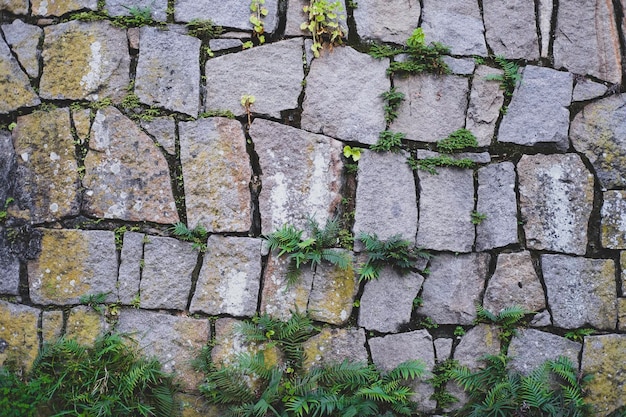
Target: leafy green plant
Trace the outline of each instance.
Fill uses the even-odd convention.
[[[453,333],[454,335],[455,336],[460,337],[466,334],[466,333],[465,329],[461,326],[456,326]]]
[[[12,131],[17,127],[17,123],[16,122],[12,122],[8,125],[7,129],[10,131]]]
[[[497,314],[494,314],[478,304],[477,309],[477,317],[475,321],[493,324],[501,328],[500,339],[504,341],[507,341],[516,334],[516,328],[522,325],[525,317],[532,312],[526,310],[518,306],[512,306],[504,308]]]
[[[255,103],[256,99],[254,95],[249,95],[245,94],[247,95],[242,95],[240,101],[241,106],[245,108],[244,109],[247,115],[248,125],[250,125],[252,121],[251,120],[251,113],[252,115],[251,108],[254,103]]]
[[[439,327],[439,324],[434,321],[435,320],[430,317],[424,317],[419,323],[418,325],[426,329],[435,329]]]
[[[6,367],[0,367],[0,408],[4,417],[32,417],[36,416],[37,406],[42,400],[41,393],[36,391],[35,387],[23,382],[16,374],[11,372]]]
[[[129,16],[119,16],[114,19],[114,23],[126,27],[140,27],[152,24],[156,22],[152,19],[152,11],[150,7],[131,6],[131,7],[126,6],[122,6],[129,12]]]
[[[141,103],[137,94],[133,93],[128,93],[123,99],[121,103],[120,102],[122,108],[129,109],[133,109],[137,108],[141,106]]]
[[[404,101],[405,97],[404,93],[397,91],[393,86],[389,91],[382,93],[381,96],[385,102],[384,108],[385,116],[385,120],[388,125],[397,118],[397,111],[401,103]]]
[[[483,213],[473,210],[470,214],[470,216],[472,224],[476,225],[480,225],[485,219],[486,221],[487,215]]]
[[[434,387],[434,392],[430,399],[437,401],[437,407],[441,409],[447,408],[449,406],[458,401],[458,399],[446,390],[447,383],[452,379],[452,371],[459,366],[458,361],[451,359],[447,359],[437,363],[433,369],[433,377],[427,381]]]
[[[111,98],[107,97],[101,99],[90,103],[89,107],[94,110],[98,110],[103,109],[113,104]]]
[[[420,248],[415,247],[408,241],[403,239],[398,235],[393,236],[387,240],[380,240],[375,233],[370,234],[361,232],[356,238],[363,243],[367,256],[367,260],[359,269],[360,280],[366,280],[377,279],[383,267],[388,265],[392,267],[401,274],[405,274],[411,271],[419,258],[429,259],[433,256]]]
[[[449,135],[448,137],[437,142],[436,146],[439,152],[447,153],[451,153],[462,150],[469,147],[478,147],[478,143],[475,137],[472,132],[464,128],[457,130]]]
[[[345,158],[351,159],[355,162],[356,162],[360,159],[361,155],[361,149],[357,147],[351,147],[347,145],[343,147],[343,154]]]
[[[106,302],[107,297],[111,293],[107,292],[105,293],[98,293],[94,294],[84,295],[79,298],[79,302],[84,305],[86,305],[90,307],[94,310],[100,313],[104,312],[104,308],[103,306]]]
[[[189,229],[183,222],[179,222],[174,224],[171,229],[175,236],[189,242],[192,242],[192,247],[197,250],[201,252],[206,252],[207,248],[207,244],[208,232],[202,225],[197,225],[194,229]]]
[[[229,110],[209,110],[211,111],[206,111],[199,114],[198,118],[219,117],[223,117],[231,119],[235,119],[235,115]]]
[[[268,15],[269,11],[264,5],[266,0],[251,0],[250,6],[249,6],[252,13],[249,19],[250,22],[253,26],[253,32],[254,36],[258,39],[259,44],[265,43],[264,27],[264,23],[263,21],[264,17]]]
[[[223,27],[216,25],[210,20],[193,19],[186,24],[186,26],[188,35],[199,38],[201,40],[206,42],[211,39],[218,37],[223,31]]]
[[[386,151],[397,152],[401,150],[402,141],[406,136],[404,133],[396,132],[386,130],[381,132],[380,132],[378,140],[376,144],[370,146],[370,149],[377,152],[382,152]]]
[[[3,210],[0,211],[0,223],[6,220],[6,219],[8,215],[8,209],[9,205],[15,201],[13,197],[8,197],[5,201],[3,206]]]
[[[499,81],[501,89],[504,90],[504,94],[505,98],[511,98],[517,83],[521,80],[521,76],[519,73],[519,65],[512,61],[508,61],[504,56],[497,56],[494,58],[498,66],[503,70],[504,74],[494,74],[484,77],[489,80]]]
[[[313,42],[311,49],[315,57],[319,57],[324,44],[329,44],[331,48],[335,45],[342,44],[345,32],[340,23],[341,20],[345,20],[345,15],[341,15],[344,10],[340,1],[331,2],[327,0],[310,0],[309,5],[303,7],[303,11],[308,14],[308,22],[304,22],[300,25],[301,30],[308,30],[311,34],[313,38]]]
[[[584,341],[584,337],[591,335],[595,332],[594,329],[586,328],[582,328],[580,329],[576,329],[566,332],[564,336],[565,338],[578,342],[582,342]]]
[[[475,162],[470,159],[466,158],[455,159],[447,155],[441,155],[436,157],[430,157],[422,159],[416,159],[412,157],[408,158],[407,162],[412,169],[415,170],[419,169],[424,170],[431,174],[435,175],[438,174],[436,167],[454,167],[466,169],[470,169],[475,166]]]

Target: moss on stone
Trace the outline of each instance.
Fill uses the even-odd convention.
[[[99,313],[86,306],[79,306],[71,310],[68,318],[65,337],[76,340],[80,344],[92,346],[96,338],[104,332],[106,327],[105,322],[102,315]]]
[[[25,306],[12,304],[4,301],[0,301],[0,339],[4,340],[8,345],[4,351],[0,354],[0,366],[5,366],[14,371],[19,372],[28,372],[30,369],[38,353],[39,348],[38,327],[38,323],[40,311],[34,308]]]

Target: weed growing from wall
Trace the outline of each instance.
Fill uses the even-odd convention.
[[[189,229],[183,222],[178,222],[171,227],[171,231],[173,232],[175,236],[181,239],[192,243],[192,247],[197,250],[201,252],[206,252],[207,248],[207,244],[208,232],[202,225],[197,225],[194,229]]]
[[[331,47],[342,44],[345,31],[340,22],[347,17],[342,14],[344,10],[341,2],[337,1],[331,2],[327,0],[310,0],[309,5],[303,7],[303,11],[308,14],[308,22],[304,22],[300,25],[301,30],[308,30],[311,34],[313,38],[313,42],[311,49],[315,57],[319,57],[324,45]]]

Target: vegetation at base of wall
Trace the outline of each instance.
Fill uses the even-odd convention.
[[[453,167],[467,169],[474,168],[475,162],[467,158],[455,159],[447,155],[440,155],[440,156],[421,159],[417,159],[410,157],[406,160],[410,167],[414,170],[420,169],[434,175],[438,174],[436,167]]]
[[[207,244],[208,232],[202,225],[197,225],[194,229],[189,229],[183,222],[178,222],[172,226],[170,230],[172,231],[175,236],[181,239],[192,243],[192,247],[197,250],[201,252],[206,252],[207,248]]]
[[[401,149],[402,142],[406,137],[405,133],[395,132],[386,130],[381,132],[380,132],[378,140],[376,144],[370,146],[370,149],[377,152],[399,152]]]
[[[433,386],[434,392],[430,398],[437,402],[437,407],[440,409],[444,409],[458,401],[458,398],[451,394],[446,390],[448,382],[453,379],[452,371],[460,366],[457,360],[447,359],[436,364],[432,370],[433,377],[427,381]]]
[[[303,7],[303,11],[308,14],[308,21],[301,23],[300,30],[307,30],[312,35],[313,41],[311,49],[315,57],[319,57],[324,45],[328,45],[332,48],[333,46],[342,44],[345,31],[340,22],[347,17],[343,15],[344,9],[340,1],[316,0],[310,0],[309,5]]]

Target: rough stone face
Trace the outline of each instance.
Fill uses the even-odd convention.
[[[324,328],[319,334],[307,340],[303,345],[305,356],[305,361],[304,365],[305,369],[309,369],[315,366],[339,364],[344,361],[367,363],[368,359],[367,351],[365,346],[366,340],[364,330],[351,328],[345,329]]]
[[[622,332],[626,330],[626,298],[618,298],[618,330]]]
[[[487,286],[483,301],[483,307],[495,314],[499,313],[504,307],[518,306],[528,311],[538,311],[546,307],[545,302],[545,295],[540,281],[534,269],[530,253],[525,251],[518,253],[503,253],[499,255],[496,269]]]
[[[530,146],[540,143],[554,143],[561,151],[569,148],[568,134],[569,120],[569,111],[567,107],[571,104],[573,78],[571,74],[543,67],[527,66],[522,70],[522,80],[515,90],[507,112],[502,119],[498,134],[498,141]]]
[[[437,174],[431,174],[425,171],[417,171],[420,180],[419,223],[417,238],[417,245],[434,250],[447,250],[457,252],[470,252],[474,243],[475,228],[471,221],[471,213],[474,209],[474,183],[472,170],[453,168],[437,168]]]
[[[590,326],[600,329],[615,330],[617,319],[617,292],[615,280],[615,265],[613,260],[581,258],[563,255],[542,255],[541,260],[544,279],[547,291],[548,304],[550,305],[555,326],[568,329]]]
[[[251,224],[251,197],[249,187],[252,174],[249,158],[246,152],[246,139],[239,121],[222,118],[207,118],[189,122],[181,122],[179,126],[180,132],[181,162],[183,171],[188,221],[191,228],[202,225],[208,230],[216,232],[225,231],[249,231]]]
[[[259,204],[261,215],[263,233],[269,233],[288,223],[300,229],[305,228],[307,216],[313,216],[322,227],[340,203],[343,165],[341,159],[343,146],[341,142],[324,136],[310,133],[273,122],[256,119],[249,130],[259,159],[262,172],[262,189],[259,196]]]
[[[88,306],[78,306],[71,309],[68,316],[66,327],[65,337],[74,340],[80,344],[92,346],[97,337],[105,333],[108,329],[108,325],[105,320],[103,313],[97,312]]]
[[[626,186],[626,126],[623,122],[626,118],[626,94],[618,94],[599,100],[584,107],[582,111],[575,116],[570,129],[570,136],[573,145],[576,150],[585,154],[595,169],[602,188],[618,188]]]
[[[615,249],[626,249],[626,191],[611,190],[603,193],[603,203],[601,211],[602,218],[601,223],[601,232],[602,246],[606,248]]]
[[[353,12],[361,39],[375,40],[383,42],[391,42],[403,45],[412,34],[416,27],[420,17],[421,9],[419,1],[415,0],[392,0],[381,2],[362,2]]]
[[[0,203],[4,204],[9,196],[13,183],[11,176],[15,168],[16,158],[10,131],[0,130]]]
[[[136,74],[135,92],[142,103],[162,107],[169,110],[183,113],[195,117],[199,114],[200,99],[199,85],[200,75],[200,63],[199,58],[201,41],[193,37],[151,27],[142,27],[140,34],[140,50]]]
[[[622,251],[621,253],[620,251],[620,260],[621,272],[622,270],[621,276],[622,294],[624,294],[626,289],[626,251]]]
[[[20,20],[16,20],[9,24],[1,25],[2,32],[3,32],[7,43],[16,55],[20,63],[30,77],[35,78],[39,76],[39,52],[38,47],[40,39],[44,31],[37,26],[26,24]]]
[[[483,20],[477,2],[473,0],[450,1],[432,0],[425,0],[424,5],[422,27],[426,36],[426,43],[439,42],[449,47],[452,55],[472,55],[487,56],[488,52],[485,44]]]
[[[243,43],[240,39],[210,39],[209,42],[209,47],[213,52],[217,51],[230,49],[235,48],[241,48]]]
[[[42,339],[44,343],[52,343],[62,336],[63,315],[63,311],[42,311]]]
[[[412,171],[406,162],[408,154],[402,153],[363,151],[359,160],[358,183],[356,194],[356,201],[355,220],[353,229],[357,235],[361,232],[368,233],[376,233],[379,238],[385,240],[395,235],[399,235],[412,242],[415,238],[417,231],[417,196],[414,177]],[[362,249],[362,244],[355,242],[357,250]]]
[[[121,250],[120,263],[118,275],[118,287],[117,291],[119,302],[125,305],[132,305],[139,294],[140,287],[141,269],[143,254],[144,240],[150,239],[145,234],[133,232],[127,232],[123,234],[123,244]]]
[[[175,22],[188,22],[194,19],[205,19],[210,18],[216,25],[243,30],[253,30],[249,20],[251,14],[249,2],[243,2],[239,0],[223,0],[219,1],[209,0],[175,0]],[[266,0],[264,6],[268,10],[268,14],[263,19],[265,32],[271,33],[275,30],[278,23],[278,0]]]
[[[554,155],[538,155],[523,155],[517,166],[521,212],[528,249],[549,250],[582,255],[586,252],[587,238],[587,226],[593,203],[593,176],[586,168],[578,155],[574,154]]]
[[[330,264],[324,263],[317,266],[307,307],[310,317],[315,320],[338,325],[344,324],[349,318],[352,311],[354,299],[359,289],[358,280],[352,267],[345,270]]]
[[[134,7],[139,10],[148,9],[153,20],[165,22],[167,19],[167,0],[105,0],[105,9],[110,16],[127,16],[131,15],[131,11]]]
[[[85,9],[90,10],[97,10],[98,7],[97,0],[54,0],[50,1],[44,0],[32,0],[31,2],[33,15],[46,16],[61,16],[69,12],[77,11]]]
[[[239,53],[225,55],[207,60],[205,71],[207,75],[205,106],[206,110],[229,110],[236,115],[246,114],[245,108],[241,104],[242,95],[253,95],[256,99],[251,108],[252,113],[265,114],[275,118],[281,118],[281,111],[297,108],[299,95],[301,94],[304,75],[302,59],[302,39],[292,39],[256,47]]]
[[[413,308],[413,301],[417,296],[425,279],[417,273],[410,273],[403,276],[390,267],[385,267],[381,272],[379,278],[366,283],[360,302],[358,325],[366,329],[387,333],[399,331],[399,327],[409,322]]]
[[[557,26],[555,30],[555,37],[553,46],[554,64],[556,68],[564,67],[573,73],[593,75],[598,78],[614,83],[620,83],[622,78],[621,58],[618,31],[615,19],[613,3],[606,1],[598,1],[572,0],[558,6]]]
[[[85,176],[82,183],[86,189],[83,206],[86,211],[94,216],[135,221],[149,221],[168,224],[179,221],[171,186],[169,167],[164,157],[151,139],[116,108],[111,106],[97,112],[92,129],[89,145],[90,149],[85,159]]]
[[[106,302],[115,302],[117,270],[117,263],[113,231],[91,231],[44,229],[41,242],[41,251],[39,258],[28,263],[28,275],[31,300],[37,304],[53,304],[57,305],[78,304],[81,296],[102,293],[110,293]]]
[[[410,360],[421,360],[429,371],[434,367],[434,350],[432,338],[426,330],[419,330],[411,332],[398,334],[388,335],[384,337],[378,337],[369,339],[370,350],[374,364],[380,369],[384,371],[389,371],[401,363]],[[433,393],[433,387],[429,384],[420,382],[417,380],[410,384],[416,394],[412,399],[417,402],[421,411],[433,411],[437,403],[429,398]]]
[[[19,295],[20,265],[18,257],[11,253],[9,248],[4,229],[0,226],[0,294],[15,295]]]
[[[12,13],[17,14],[27,14],[28,12],[29,4],[28,0],[2,0],[0,3],[0,10],[5,10]]]
[[[533,329],[519,329],[516,334],[512,339],[508,351],[508,355],[511,359],[510,364],[512,369],[527,375],[547,360],[555,360],[560,356],[564,356],[571,360],[574,365],[575,369],[578,369],[578,358],[583,345],[581,344],[553,334]]]
[[[198,280],[195,293],[190,306],[190,312],[204,312],[211,315],[228,314],[234,316],[253,316],[256,311],[261,275],[261,240],[252,238],[238,237],[226,237],[214,235],[209,237],[203,263]]]
[[[465,127],[465,114],[468,103],[469,84],[467,78],[453,75],[442,75],[422,74],[415,76],[410,76],[394,79],[395,89],[405,95],[405,99],[397,110],[398,118],[390,125],[390,130],[406,133],[407,139],[424,142],[435,142],[445,138],[456,130]]]
[[[535,3],[523,0],[505,2],[498,0],[484,0],[483,5],[483,17],[485,25],[487,42],[494,55],[504,56],[509,59],[516,59],[537,60],[539,56],[539,47],[535,14]]]
[[[500,75],[504,74],[501,70],[481,65],[475,70],[465,124],[466,129],[470,130],[475,136],[479,146],[490,146],[494,135],[496,123],[499,117],[501,108],[504,101],[504,94],[499,82],[494,80],[488,80],[487,76]]]
[[[516,177],[514,165],[510,162],[503,162],[489,165],[478,170],[478,196],[476,211],[486,215],[486,219],[476,226],[476,250],[481,251],[509,245],[518,242],[517,223],[517,204],[515,192],[515,183]]]
[[[7,113],[16,110],[21,107],[35,106],[41,103],[39,98],[31,86],[27,75],[23,73],[17,61],[13,56],[7,44],[2,40],[0,40],[0,91],[2,92],[0,100],[0,114]]]
[[[44,29],[43,61],[44,65],[40,86],[40,94],[42,98],[76,100],[85,99],[93,101],[107,97],[118,103],[123,98],[130,80],[129,75],[130,61],[125,30],[112,26],[109,22],[101,21],[85,23],[77,21],[70,22],[49,26]]]
[[[450,358],[451,356],[453,341],[453,339],[449,338],[436,338],[433,343],[435,348],[435,354],[437,362],[441,362],[446,360]]]
[[[314,60],[306,80],[306,88],[301,123],[303,129],[340,139],[369,144],[377,143],[379,133],[385,129],[382,93],[390,89],[390,82],[385,73],[389,63],[388,59],[377,60],[366,54],[360,53],[350,47],[335,48],[320,58]]]
[[[191,277],[199,256],[197,250],[193,248],[191,243],[178,241],[177,239],[162,237],[151,236],[144,246],[144,265],[140,288],[141,300],[140,307],[154,309],[163,308],[183,310],[186,308],[192,281]]]
[[[161,117],[148,121],[141,121],[141,127],[146,130],[147,133],[155,138],[159,145],[163,147],[168,154],[173,155],[176,153],[175,144],[175,135],[176,125],[175,120],[171,117]]]
[[[501,331],[498,327],[484,324],[479,324],[471,329],[464,335],[454,351],[454,357],[461,365],[465,366],[474,371],[485,366],[480,359],[487,355],[497,355],[500,350],[500,342],[499,335]]]
[[[585,398],[588,403],[595,407],[596,412],[600,415],[607,415],[616,409],[626,405],[626,375],[618,369],[615,365],[623,363],[623,356],[626,349],[626,335],[607,335],[591,336],[585,337],[583,351],[581,367],[583,372],[593,374],[593,378],[587,387],[588,394]]]
[[[38,353],[39,347],[39,342],[37,330],[38,322],[40,314],[40,310],[28,306],[15,304],[0,300],[0,339],[6,342],[8,345],[0,354],[0,367],[8,362],[15,362],[18,367],[25,372],[29,371]]]
[[[476,305],[480,303],[480,296],[483,291],[488,270],[490,258],[488,253],[474,253],[465,255],[439,254],[431,260],[430,273],[424,282],[422,294],[423,304],[416,312],[429,317],[439,324],[449,324],[470,325],[476,317]]]
[[[599,97],[603,95],[607,92],[608,88],[606,85],[596,82],[590,80],[582,77],[582,80],[577,81],[573,91],[572,101],[584,101],[593,99]]]
[[[551,22],[553,17],[553,13],[554,3],[552,0],[539,0],[538,7],[538,14],[537,18],[539,22],[539,31],[541,35],[541,42],[540,46],[541,52],[541,57],[546,59],[549,55],[549,44],[551,37],[550,33],[551,29]]]
[[[79,138],[82,145],[86,142],[90,133],[92,121],[91,120],[91,109],[83,109],[81,110],[72,110],[71,114],[76,134]]]
[[[200,353],[202,347],[206,345],[210,336],[209,321],[205,319],[196,319],[189,317],[172,315],[131,309],[121,311],[116,330],[121,333],[130,333],[146,356],[156,356],[162,364],[164,372],[175,372],[178,381],[186,391],[196,390],[203,378],[203,374],[194,370],[191,363]]]

